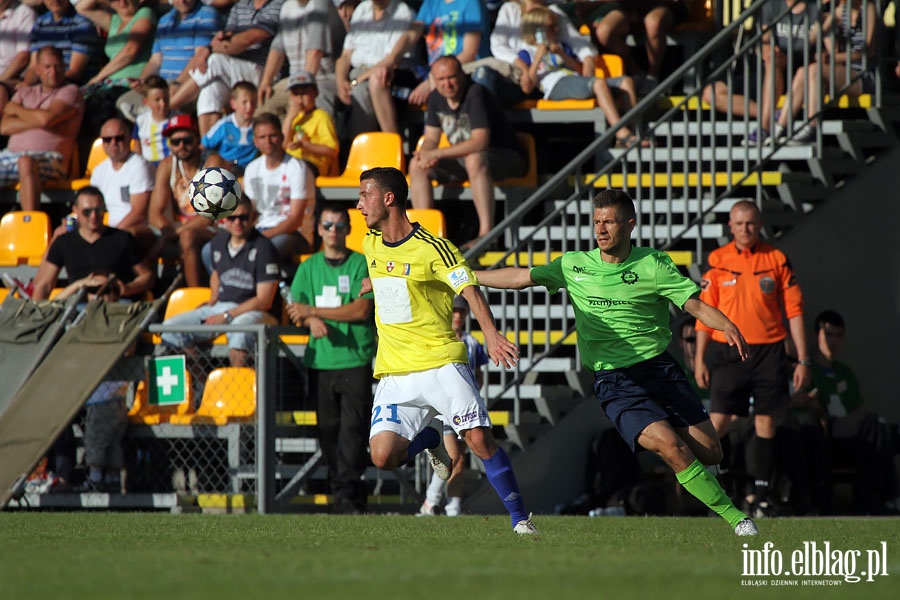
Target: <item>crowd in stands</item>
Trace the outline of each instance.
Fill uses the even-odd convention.
[[[292,278],[297,256],[316,252],[316,177],[338,175],[343,154],[356,135],[374,130],[401,134],[401,112],[426,107],[421,145],[408,139],[411,203],[416,209],[434,206],[431,181],[470,181],[478,223],[474,244],[494,226],[494,181],[524,174],[526,155],[504,111],[526,99],[592,99],[612,124],[662,79],[667,32],[690,17],[689,3],[683,0],[642,0],[631,3],[506,1],[492,18],[482,0],[204,0],[79,0],[0,0],[0,135],[9,138],[0,152],[0,186],[18,184],[21,209],[39,210],[43,182],[81,176],[95,138],[107,156],[90,174],[90,188],[72,201],[77,230],[116,246],[121,264],[106,264],[60,227],[34,282],[34,298],[47,298],[64,266],[71,284],[97,288],[97,270],[116,274],[118,295],[139,297],[151,288],[153,276],[146,264],[160,257],[178,257],[188,285],[228,290],[229,241],[264,247],[265,269],[252,275],[265,289],[219,296],[207,312],[190,316],[203,321],[216,314],[248,323],[273,306],[275,280]],[[801,0],[772,0],[770,16],[789,8],[804,16],[792,29],[773,29],[773,52],[765,54],[762,98],[738,102],[719,85],[709,86],[704,97],[718,110],[749,111],[762,125],[747,142],[783,137],[803,109],[811,117],[819,110],[806,90],[818,85],[816,77],[846,77],[801,63],[815,36],[839,30],[847,43],[826,50],[860,73],[874,47],[877,19],[872,1],[844,0],[823,21]],[[835,377],[855,382],[835,357],[834,335],[843,334],[843,320],[830,313],[816,320],[816,344],[810,353],[803,345],[790,398],[794,428],[805,440],[850,439],[857,466],[871,480],[873,460],[883,488],[860,490],[860,512],[886,511],[897,494],[886,436],[876,417],[861,411],[861,399],[829,390]],[[221,166],[242,177],[246,203],[221,225],[197,216],[190,205],[187,182],[203,166]],[[749,497],[754,512],[766,513],[777,494],[768,491],[778,460],[774,446],[781,423],[757,412],[755,452],[762,474]],[[622,55],[626,73],[610,79],[596,77],[601,52]],[[723,403],[716,429],[725,440],[734,415],[746,416],[746,408]],[[636,123],[621,128],[615,145],[649,144]],[[246,364],[246,341],[237,336],[230,343],[232,364]],[[643,57],[625,44],[626,35],[642,31],[646,40]],[[694,367],[700,387],[710,385],[703,361],[705,342]],[[793,88],[792,104],[779,111],[768,101]],[[793,138],[800,143],[814,138],[815,118]],[[850,92],[869,92],[872,81],[865,75]],[[189,346],[198,340],[163,338],[166,345]],[[802,321],[790,333],[803,340]],[[809,503],[829,511],[829,499]],[[132,235],[127,239],[105,233],[121,230]],[[783,335],[764,342],[782,344]]]

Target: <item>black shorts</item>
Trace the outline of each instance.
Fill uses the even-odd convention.
[[[696,393],[689,383],[681,366],[667,351],[658,356],[625,368],[595,371],[594,391],[602,409],[622,437],[634,452],[638,438],[644,429],[652,423],[665,420],[678,429],[698,424],[710,418]]]
[[[710,412],[745,416],[749,414],[750,400],[752,396],[754,413],[762,415],[774,415],[787,406],[789,401],[787,359],[783,340],[772,344],[750,345],[750,357],[745,361],[741,361],[736,348],[715,341],[711,341],[705,357],[711,373],[710,394],[711,403]]]

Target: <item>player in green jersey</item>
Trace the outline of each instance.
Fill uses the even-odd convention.
[[[703,466],[721,461],[721,445],[706,411],[676,360],[666,351],[672,335],[669,325],[668,305],[671,301],[710,327],[724,332],[729,344],[737,347],[743,359],[747,358],[747,344],[737,327],[719,310],[698,300],[699,287],[681,274],[665,252],[632,246],[630,236],[636,225],[635,204],[625,191],[603,190],[593,199],[593,222],[598,248],[588,252],[568,252],[546,266],[476,271],[480,285],[515,290],[543,284],[551,293],[566,288],[574,308],[579,350],[584,366],[595,373],[594,391],[606,415],[633,450],[639,446],[657,454],[675,471],[677,479],[688,491],[729,522],[739,536],[759,534],[753,522],[733,504],[714,477]]]

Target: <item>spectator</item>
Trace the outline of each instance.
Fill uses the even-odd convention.
[[[503,107],[509,107],[526,98],[519,86],[521,71],[515,67],[514,63],[523,44],[523,39],[521,34],[522,14],[534,8],[547,6],[545,0],[513,0],[502,3],[490,37],[490,45],[492,56],[503,66],[491,65],[497,74],[493,89]],[[568,17],[555,3],[548,7],[556,15],[558,42],[572,49],[581,64],[580,73],[586,77],[594,77],[597,52],[589,41],[579,34]],[[475,80],[480,82],[476,73]]]
[[[15,0],[0,0],[0,112],[10,99],[23,72],[29,64],[29,44],[31,32],[35,21],[35,14],[32,8]]]
[[[427,57],[427,64],[432,68],[437,59],[443,56],[456,56],[462,65],[490,56],[490,26],[484,4],[478,0],[424,0],[417,15],[410,33],[408,47],[412,47],[418,39],[424,35]],[[427,101],[430,93],[435,90],[436,82],[429,76],[411,91],[408,101],[412,105],[422,105]]]
[[[73,5],[67,0],[43,0],[47,11],[36,18],[31,34],[31,57],[29,66],[24,77],[24,82],[29,85],[37,83],[37,53],[40,48],[50,45],[62,50],[66,70],[64,76],[70,82],[81,85],[95,75],[101,69],[101,42],[95,26],[85,17],[77,13]]]
[[[355,9],[359,3],[359,0],[332,0],[336,7],[342,24],[346,33],[350,31],[350,22]]]
[[[326,111],[316,107],[316,99],[318,94],[317,83],[310,73],[302,71],[290,79],[289,88],[291,99],[291,111],[295,116],[285,129],[286,150],[288,154],[306,162],[315,175],[333,176],[337,174],[339,145],[334,122]]]
[[[637,224],[634,202],[625,191],[606,189],[593,198],[592,220],[598,248],[588,252],[569,251],[547,265],[530,268],[506,268],[476,272],[479,282],[490,287],[519,290],[542,284],[551,294],[566,288],[574,306],[579,350],[585,368],[594,373],[594,390],[602,409],[633,452],[642,447],[656,454],[675,472],[677,481],[690,493],[729,523],[737,536],[755,536],[759,533],[751,518],[736,508],[712,474],[704,466],[721,462],[722,451],[709,415],[689,386],[674,358],[666,351],[671,339],[668,304],[672,302],[709,327],[723,333],[728,346],[734,348],[739,360],[747,360],[748,348],[739,328],[721,312],[698,299],[698,285],[683,276],[666,254],[650,248],[633,246],[630,237]]]
[[[849,366],[838,360],[846,329],[843,317],[835,311],[825,310],[816,317],[814,327],[816,338],[812,363],[811,390],[805,388],[792,398],[805,400],[799,408],[806,411],[805,424],[817,419],[832,449],[829,455],[840,459],[854,468],[853,495],[855,511],[865,514],[897,514],[894,502],[898,493],[890,429],[878,416],[865,408],[860,385],[855,373]]]
[[[105,207],[109,212],[109,225],[127,231],[135,236],[144,252],[155,242],[155,236],[149,228],[149,202],[154,183],[152,167],[138,154],[133,153],[130,148],[130,126],[123,118],[115,117],[106,121],[102,126],[100,132],[101,141],[108,157],[93,170],[90,181],[92,186],[99,188],[106,200]]]
[[[219,118],[230,91],[238,81],[247,81],[258,87],[273,37],[278,30],[282,0],[239,0],[232,6],[224,29],[216,33],[207,50],[200,49],[189,78],[181,85],[172,97],[172,107],[178,111],[191,101],[197,100],[197,111],[201,134],[205,135]]]
[[[207,304],[167,319],[163,325],[242,325],[262,323],[272,319],[265,314],[271,307],[276,293],[279,274],[275,250],[270,241],[254,229],[256,213],[250,200],[245,196],[235,211],[226,218],[226,231],[219,232],[211,242],[212,249],[211,298]],[[165,355],[174,348],[182,349],[190,356],[196,358],[196,345],[211,340],[219,334],[214,329],[208,333],[162,333],[162,343],[157,352]],[[255,342],[253,334],[231,332],[228,336],[229,358],[231,366],[247,366]]]
[[[847,95],[857,95],[874,92],[875,86],[874,60],[876,48],[875,38],[878,22],[875,4],[869,1],[855,0],[842,0],[834,10],[826,14],[822,26],[823,44],[826,52],[821,69],[821,82],[818,62],[811,62],[808,66],[797,69],[794,76],[790,98],[790,110],[782,110],[776,118],[775,135],[787,133],[790,119],[799,114],[805,103],[808,122],[789,138],[795,145],[815,142],[821,95],[829,94],[827,86],[832,82]],[[836,32],[835,37],[828,35],[832,30]],[[808,99],[803,93],[808,90]],[[835,41],[838,47],[833,47]]]
[[[598,78],[592,72],[589,76],[580,75],[581,66],[570,47],[559,43],[557,36],[558,27],[556,14],[548,8],[539,6],[528,11],[521,17],[523,45],[514,63],[521,73],[520,85],[524,94],[529,94],[538,86],[543,93],[545,99],[556,100],[595,98],[610,125],[615,125],[622,119],[611,89],[617,90],[627,98],[625,111],[637,102],[633,79],[627,76],[608,78]],[[626,148],[635,143],[638,137],[633,130],[623,126],[616,134],[616,147]],[[641,146],[649,146],[649,140],[641,140]]]
[[[761,21],[767,25],[762,38],[762,58],[764,69],[762,84],[762,98],[758,99],[760,128],[751,132],[744,142],[747,145],[756,145],[766,142],[772,132],[774,141],[785,136],[785,132],[779,129],[780,123],[774,125],[774,130],[770,132],[770,124],[781,120],[778,113],[774,113],[774,104],[785,91],[786,69],[790,68],[794,72],[803,66],[804,51],[811,47],[812,32],[819,19],[818,8],[815,3],[808,3],[803,0],[770,0],[763,7],[760,13]],[[790,11],[787,17],[778,19],[786,11]]]
[[[285,309],[293,324],[310,328],[310,339],[303,359],[309,373],[310,396],[315,397],[320,446],[324,456],[336,512],[366,513],[367,508],[367,490],[363,475],[369,463],[367,435],[372,409],[372,363],[376,347],[374,323],[372,319],[373,303],[371,294],[359,297],[362,282],[368,275],[365,257],[346,248],[346,239],[351,227],[347,209],[335,204],[323,206],[317,229],[323,243],[322,251],[301,262],[291,286],[292,295],[297,301],[288,305]]]
[[[593,26],[596,37],[600,45],[608,52],[620,55],[623,59],[625,66],[625,72],[635,77],[639,82],[639,93],[643,95],[648,93],[658,85],[661,75],[667,45],[666,34],[675,26],[686,19],[688,14],[684,0],[640,0],[636,2],[612,4],[609,10],[594,17]],[[646,43],[647,71],[639,68],[626,42],[626,36],[644,30]]]
[[[437,89],[429,95],[425,122],[424,142],[414,154],[409,166],[411,198],[414,208],[432,208],[434,203],[431,178],[443,181],[469,179],[479,226],[477,237],[460,247],[466,250],[488,233],[493,226],[495,205],[493,180],[521,176],[527,168],[526,158],[514,131],[507,121],[495,98],[481,86],[469,82],[458,59],[453,56],[443,56],[431,68]],[[438,148],[442,132],[450,142],[450,147]]]
[[[137,115],[134,128],[132,132],[136,154],[142,155],[144,159],[155,167],[169,154],[169,147],[164,138],[164,131],[172,114],[170,107],[168,83],[161,77],[153,75],[146,79],[142,87],[143,93],[143,103],[149,110],[142,112]]]
[[[426,494],[426,498],[420,508],[419,514],[430,516],[436,514],[443,497],[446,493],[445,515],[452,516],[460,516],[464,487],[463,481],[465,444],[446,421],[443,426],[443,442],[451,460],[451,477],[445,481],[433,472]],[[474,376],[479,390],[483,385],[483,372],[482,367],[488,363],[489,359],[481,343],[464,329],[469,312],[468,305],[462,295],[453,298],[451,327],[457,339],[466,345],[468,365]]]
[[[23,210],[38,210],[42,189],[41,181],[67,179],[76,141],[84,112],[84,105],[78,86],[66,82],[63,76],[65,69],[61,51],[52,45],[38,51],[37,64],[38,84],[20,87],[4,108],[0,122],[0,134],[9,136],[8,147],[0,152],[0,186],[20,181],[19,202]]]
[[[334,116],[336,91],[335,62],[341,53],[346,32],[334,3],[330,0],[285,0],[281,8],[280,29],[272,43],[259,88],[260,112],[271,112],[289,124],[297,113],[292,112],[288,96],[288,82],[303,71],[314,75],[319,91],[315,105]],[[278,76],[282,69],[286,58],[288,66],[288,76],[279,80]]]
[[[237,176],[242,176],[246,167],[258,154],[252,140],[253,115],[257,106],[257,89],[253,84],[245,81],[238,81],[232,89],[229,104],[232,112],[218,120],[202,138],[201,142],[204,148],[213,152],[205,160],[205,167],[221,167],[230,170]]]
[[[212,220],[197,215],[191,204],[190,182],[201,166],[201,153],[199,131],[195,117],[187,115],[179,115],[172,118],[163,134],[171,149],[171,154],[158,165],[150,203],[149,216],[151,225],[159,231],[161,237],[157,251],[169,240],[177,240],[185,282],[189,287],[209,286],[208,273],[203,267],[200,256],[201,248],[212,239],[217,231]]]
[[[64,267],[69,283],[81,282],[83,287],[91,288],[103,286],[114,276],[119,297],[137,298],[151,289],[155,279],[153,271],[143,260],[136,239],[127,232],[103,224],[106,210],[102,193],[97,187],[88,186],[76,191],[73,207],[77,220],[76,229],[61,235],[53,241],[35,276],[33,300],[45,300],[57,283],[60,272]]]
[[[701,323],[697,323],[697,353],[694,368],[697,385],[710,389],[711,403],[710,416],[718,435],[724,440],[734,415],[748,416],[752,395],[754,417],[756,466],[750,469],[754,479],[754,491],[746,498],[756,516],[772,515],[774,508],[769,497],[769,488],[775,459],[776,417],[787,410],[789,398],[784,374],[788,367],[785,343],[787,335],[782,315],[786,316],[799,361],[791,378],[794,389],[803,389],[809,382],[811,365],[804,333],[802,294],[789,260],[782,252],[760,239],[762,217],[756,205],[748,201],[740,201],[732,206],[728,225],[735,240],[714,251],[708,257],[709,269],[703,277],[701,299],[728,315],[740,328],[751,347],[749,360],[740,361],[734,348],[727,345],[724,337]]]
[[[145,83],[150,76],[157,75],[167,81],[171,89],[176,89],[189,78],[189,72],[195,67],[195,63],[205,60],[208,49],[215,33],[222,29],[222,22],[218,12],[214,7],[206,5],[199,0],[169,0],[173,8],[160,17],[153,43],[150,57],[139,76],[129,81],[131,89],[119,98],[117,106],[124,116],[130,120],[135,121],[138,114],[146,110],[141,103],[142,94]]]
[[[279,262],[285,267],[291,264],[295,255],[313,252],[313,225],[316,193],[314,176],[305,163],[287,155],[284,149],[284,140],[279,119],[270,113],[263,113],[254,119],[253,132],[254,142],[261,155],[248,165],[244,177],[244,196],[250,198],[259,214],[257,226],[261,233],[272,241],[276,249]]]
[[[364,0],[355,8],[350,24],[350,29],[345,39],[342,53],[335,66],[338,96],[343,104],[350,106],[349,119],[346,130],[339,130],[342,139],[351,140],[360,133],[371,131],[398,132],[397,111],[392,95],[392,88],[395,82],[416,82],[412,61],[406,55],[407,38],[405,34],[411,26],[414,16],[410,8],[400,0]]]

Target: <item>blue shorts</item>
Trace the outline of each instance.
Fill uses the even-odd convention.
[[[638,437],[649,424],[666,419],[675,428],[687,427],[708,420],[709,416],[701,401],[689,383],[679,363],[667,351],[655,357],[622,369],[595,371],[594,392],[603,410],[621,436],[635,452]]]

